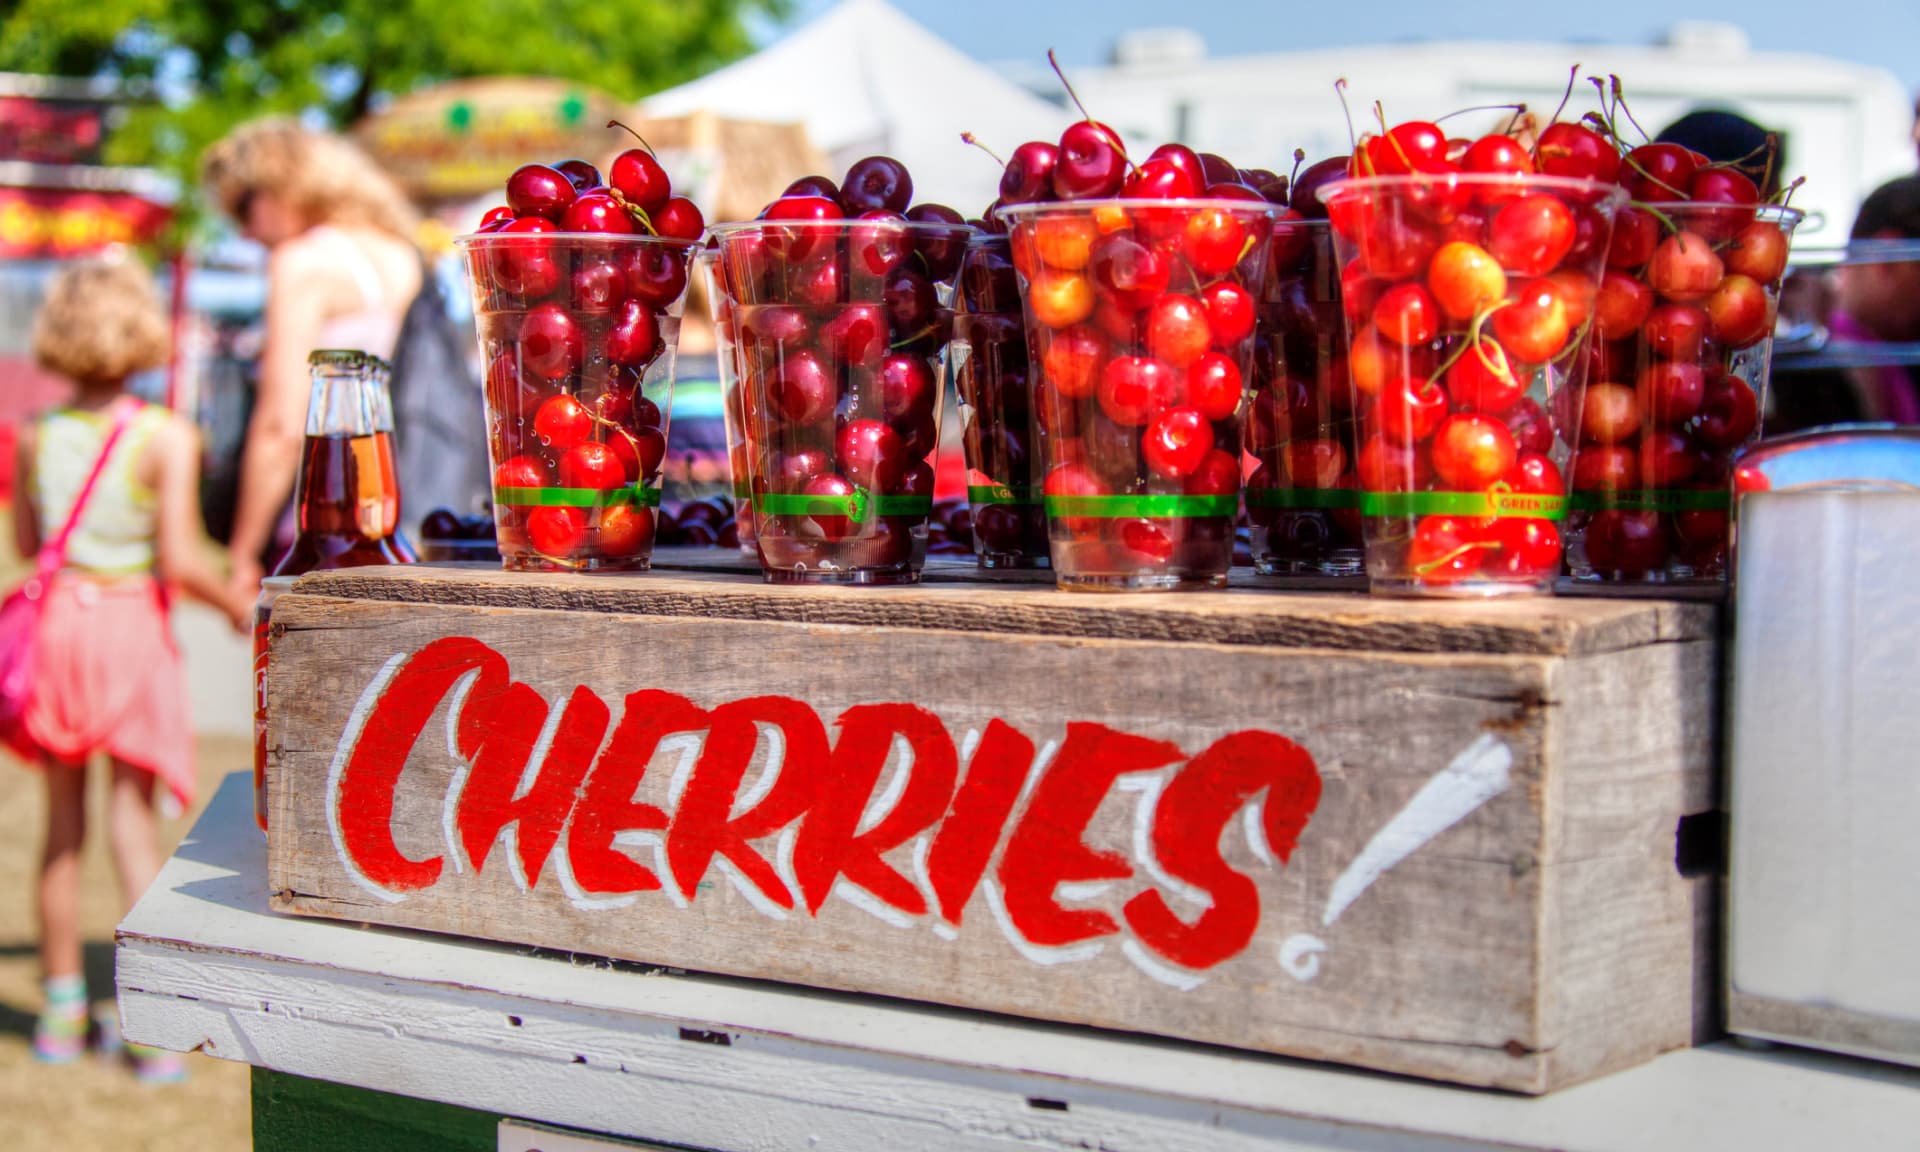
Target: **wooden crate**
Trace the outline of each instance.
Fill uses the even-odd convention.
[[[1713,607],[1652,601],[1424,602],[1262,592],[1100,597],[1012,587],[794,589],[718,573],[589,579],[398,567],[308,576],[276,604],[270,681],[270,878],[276,909],[1170,1036],[1537,1094],[1690,1043],[1710,1015],[1712,878],[1679,871],[1681,818],[1712,809],[1717,666]]]

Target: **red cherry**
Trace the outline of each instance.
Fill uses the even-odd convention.
[[[1140,164],[1123,184],[1120,195],[1129,199],[1184,199],[1198,197],[1203,189],[1197,171],[1183,170],[1167,159],[1155,156]]]
[[[851,420],[841,429],[836,439],[836,461],[840,472],[857,485],[873,491],[886,492],[899,480],[906,463],[906,455],[901,437],[887,423],[870,419]]]
[[[1216,448],[1204,456],[1200,463],[1186,479],[1182,488],[1185,494],[1203,496],[1232,494],[1238,491],[1240,484],[1240,465],[1232,453]]]
[[[1566,491],[1566,481],[1560,470],[1547,455],[1529,452],[1518,456],[1515,464],[1502,479],[1513,492],[1521,494],[1546,495],[1564,495]]]
[[[1045,340],[1042,366],[1047,378],[1064,398],[1083,399],[1093,396],[1098,389],[1101,372],[1107,361],[1109,346],[1099,333],[1083,325],[1076,326],[1051,332]]]
[[[1714,377],[1706,386],[1702,402],[1687,430],[1697,441],[1711,448],[1727,450],[1742,446],[1750,440],[1759,427],[1758,403],[1752,388],[1738,376],[1727,374]]]
[[[909,208],[905,214],[908,221],[915,224],[938,225],[942,227],[916,229],[913,235],[913,250],[923,266],[925,274],[931,281],[943,283],[951,279],[958,271],[965,254],[970,234],[964,217],[952,208],[937,203],[922,203]]]
[[[543,303],[529,310],[524,316],[518,335],[520,362],[522,370],[549,381],[564,379],[579,368],[584,354],[584,338],[578,323],[571,314],[557,304]]]
[[[1060,153],[1053,143],[1035,141],[1022,144],[1014,150],[1003,171],[999,186],[999,201],[1005,205],[1014,205],[1049,199],[1052,192],[1052,176]]]
[[[1113,422],[1122,426],[1137,427],[1144,425],[1154,415],[1178,401],[1183,381],[1178,370],[1161,360],[1136,356],[1121,356],[1109,361],[1103,370],[1097,391],[1100,407]]]
[[[1407,565],[1421,582],[1431,585],[1449,585],[1470,578],[1478,572],[1488,550],[1481,539],[1482,531],[1467,518],[1453,516],[1427,516],[1420,520],[1408,549]]]
[[[840,190],[838,184],[829,178],[817,175],[808,175],[792,181],[780,194],[782,198],[804,196],[824,197],[837,203],[840,198]]]
[[[1043,483],[1043,494],[1048,497],[1073,497],[1096,496],[1105,494],[1100,481],[1085,465],[1078,463],[1064,463],[1050,470]],[[1084,536],[1097,533],[1101,522],[1098,518],[1065,516],[1058,521],[1067,533]]]
[[[1338,440],[1310,438],[1293,440],[1287,446],[1282,459],[1286,481],[1296,488],[1319,490],[1325,490],[1337,487],[1347,468],[1346,450]]]
[[[1293,182],[1288,197],[1288,206],[1310,220],[1324,220],[1329,218],[1329,206],[1320,199],[1319,191],[1331,183],[1348,178],[1351,159],[1346,156],[1332,156],[1315,163],[1301,171]]]
[[[671,194],[671,182],[665,170],[651,153],[641,148],[630,148],[616,156],[607,173],[608,184],[629,202],[649,216],[664,206]]]
[[[616,260],[591,254],[583,254],[571,278],[570,299],[572,305],[577,311],[599,313],[608,312],[624,299],[626,294],[625,273]]]
[[[605,354],[610,363],[627,367],[641,367],[656,357],[662,347],[659,315],[639,300],[626,300],[620,308],[615,322],[608,332],[605,344]]]
[[[535,551],[550,557],[565,559],[586,540],[587,520],[583,510],[571,507],[537,507],[528,512],[526,533]]]
[[[1402,283],[1386,290],[1373,307],[1372,316],[1374,326],[1381,335],[1402,346],[1424,344],[1433,340],[1438,330],[1440,314],[1438,305],[1426,287],[1418,283]],[[1496,322],[1501,314],[1510,308],[1494,314]]]
[[[1181,250],[1195,269],[1209,277],[1225,275],[1236,267],[1247,247],[1248,233],[1246,226],[1231,211],[1221,208],[1202,208],[1193,212],[1186,220]]]
[[[576,189],[566,175],[546,165],[529,164],[516,169],[509,177],[505,188],[508,205],[515,217],[541,217],[557,222],[562,213],[576,198]]]
[[[1149,353],[1154,357],[1178,368],[1192,363],[1207,351],[1213,340],[1212,332],[1204,304],[1190,296],[1169,293],[1155,301],[1148,313],[1146,338]]]
[[[1725,251],[1725,262],[1729,272],[1748,276],[1764,285],[1775,285],[1784,273],[1788,257],[1788,243],[1785,233],[1771,222],[1758,221],[1745,227],[1736,235]]]
[[[1744,348],[1756,343],[1771,333],[1773,319],[1765,290],[1755,279],[1739,274],[1726,275],[1704,304],[1713,337],[1729,349]]]
[[[1514,438],[1519,452],[1551,453],[1555,440],[1554,428],[1546,413],[1536,401],[1522,397],[1505,413],[1505,421]]]
[[[1608,267],[1629,271],[1640,268],[1651,259],[1660,241],[1660,221],[1648,211],[1630,206],[1622,209],[1616,216],[1606,262]]]
[[[538,488],[552,486],[553,478],[546,464],[536,457],[521,455],[512,457],[503,462],[495,469],[493,483],[496,488]]]
[[[808,482],[817,476],[832,473],[832,463],[825,452],[811,449],[778,453],[775,457],[771,471],[771,484],[773,492],[785,494],[802,492]]]
[[[567,233],[630,234],[636,230],[633,219],[626,209],[605,192],[589,192],[581,195],[566,207],[559,220],[560,230]]]
[[[504,292],[530,300],[552,294],[562,284],[563,274],[548,242],[543,240],[513,240],[491,250],[494,258],[489,269],[494,285]],[[532,236],[555,232],[553,223],[538,215],[518,218],[501,228],[499,235]]]
[[[1637,332],[1646,321],[1654,305],[1654,293],[1645,285],[1631,276],[1609,269],[1604,274],[1597,292],[1593,309],[1594,329],[1602,340],[1610,341],[1623,339]]]
[[[1532,159],[1521,145],[1511,137],[1503,134],[1491,134],[1480,138],[1469,145],[1460,160],[1461,169],[1467,173],[1490,175],[1530,175],[1535,171]]]
[[[1492,313],[1491,324],[1495,336],[1511,355],[1526,363],[1542,363],[1554,359],[1567,344],[1572,334],[1572,328],[1565,303],[1557,286],[1549,279],[1541,278],[1521,283],[1511,304]]]
[[[836,310],[848,292],[843,265],[830,249],[823,246],[809,260],[789,266],[790,289],[797,303],[806,305],[817,311],[824,312]]]
[[[1052,175],[1053,192],[1059,200],[1076,200],[1113,197],[1122,189],[1127,173],[1127,155],[1118,134],[1105,125],[1091,120],[1083,120],[1070,124],[1059,140],[1057,160]]]
[[[1155,474],[1169,480],[1183,480],[1193,475],[1214,447],[1212,423],[1198,410],[1190,406],[1166,409],[1151,419],[1142,440],[1142,451],[1148,467]]]
[[[686,253],[658,244],[641,244],[628,258],[625,270],[625,286],[628,294],[658,309],[667,309],[683,295],[688,281],[688,259]]]
[[[1607,139],[1581,124],[1569,122],[1555,122],[1541,132],[1536,148],[1538,170],[1545,175],[1591,180],[1606,184],[1617,183],[1621,169],[1619,153]]]
[[[886,356],[888,345],[888,328],[884,308],[875,304],[852,304],[842,309],[829,321],[819,329],[821,348],[829,359],[839,364],[871,369],[878,367]]]
[[[1228,420],[1238,411],[1244,390],[1242,375],[1233,359],[1220,352],[1207,352],[1188,367],[1186,395],[1187,402],[1197,409],[1209,420]]]
[[[607,444],[590,441],[573,446],[562,458],[559,467],[559,483],[563,488],[609,489],[618,487],[626,481],[626,471],[618,456]]]
[[[541,405],[534,417],[534,433],[541,441],[557,451],[564,452],[585,441],[591,435],[593,424],[591,415],[576,397],[566,392],[551,397]]]
[[[509,223],[515,218],[515,214],[509,206],[501,205],[488,209],[481,217],[478,228],[479,231],[486,231],[491,228]]]
[[[1095,283],[1112,295],[1117,305],[1125,311],[1137,312],[1145,309],[1169,286],[1170,263],[1159,251],[1141,243],[1128,231],[1119,231],[1101,237],[1093,244],[1088,269]]]
[[[1489,228],[1488,250],[1507,271],[1524,276],[1540,276],[1552,271],[1565,257],[1576,239],[1574,218],[1567,206],[1554,196],[1538,193],[1525,196],[1502,207],[1492,218]]]
[[[630,557],[642,554],[650,549],[655,535],[655,518],[653,510],[647,507],[611,506],[600,510],[597,541],[601,555],[611,557]]]
[[[1517,451],[1512,435],[1503,422],[1492,417],[1475,413],[1461,413],[1446,417],[1434,433],[1432,451],[1433,466],[1441,481],[1452,490],[1482,491],[1504,476],[1515,466]]]
[[[1363,175],[1405,175],[1428,170],[1427,165],[1446,162],[1447,138],[1437,126],[1429,122],[1409,121],[1395,126],[1382,135],[1373,136],[1363,141],[1362,149],[1368,169]]]
[[[1475,244],[1462,241],[1448,241],[1435,253],[1427,270],[1427,285],[1442,311],[1450,318],[1461,323],[1470,322],[1485,309],[1504,301],[1507,288],[1507,276],[1493,254]]]
[[[691,242],[699,239],[705,230],[704,217],[698,208],[688,198],[675,196],[668,199],[665,205],[650,215],[655,233],[661,237]]]
[[[850,167],[840,187],[840,201],[849,214],[855,216],[874,211],[905,213],[913,198],[913,181],[907,168],[897,160],[884,156],[871,156],[855,161]]]
[[[885,358],[875,376],[881,399],[882,413],[887,421],[897,424],[919,418],[932,412],[936,397],[933,375],[925,359],[915,355],[895,354]]]
[[[1665,298],[1677,302],[1691,302],[1703,300],[1718,286],[1724,274],[1724,264],[1705,237],[1690,231],[1681,231],[1659,243],[1647,268],[1648,283]]]
[[[844,220],[844,213],[837,200],[819,196],[786,196],[773,201],[761,216],[764,221],[775,222],[817,223]],[[831,246],[832,234],[825,229],[797,227],[770,230],[766,238],[770,253],[793,263],[801,262],[823,245]]]
[[[1697,412],[1702,404],[1705,392],[1705,379],[1703,371],[1697,363],[1677,362],[1655,362],[1641,372],[1637,384],[1642,416],[1646,423],[1670,427],[1683,423]]]
[[[1446,377],[1447,391],[1456,404],[1481,412],[1496,415],[1506,412],[1524,395],[1528,383],[1514,368],[1504,350],[1494,340],[1484,339],[1465,350],[1448,370]]]
[[[1641,482],[1645,487],[1666,488],[1681,486],[1693,480],[1699,469],[1700,463],[1691,444],[1684,435],[1673,431],[1654,431],[1643,434],[1639,456]]]
[[[1638,487],[1639,468],[1638,458],[1634,449],[1623,446],[1586,446],[1581,449],[1575,458],[1572,477],[1572,488],[1577,491],[1621,491]]]
[[[1400,377],[1381,391],[1372,411],[1372,427],[1390,443],[1407,444],[1425,440],[1433,434],[1447,416],[1449,408],[1446,393],[1431,380],[1421,377]]]
[[[1608,509],[1595,513],[1584,537],[1589,566],[1601,572],[1629,574],[1643,574],[1664,568],[1670,548],[1669,530],[1663,516],[1657,512]]]
[[[1507,518],[1496,522],[1492,536],[1499,549],[1485,564],[1485,569],[1493,578],[1501,580],[1532,581],[1546,577],[1557,571],[1562,555],[1562,537],[1552,521],[1534,518]]]
[[[832,377],[815,352],[802,350],[790,353],[785,357],[774,374],[768,393],[768,401],[775,414],[792,424],[805,425],[817,423],[832,414],[837,398],[837,390]]]
[[[1598,382],[1587,385],[1582,405],[1579,429],[1582,443],[1593,445],[1627,444],[1639,432],[1642,420],[1639,396],[1634,389],[1618,383]]]
[[[1643,345],[1655,354],[1666,359],[1697,362],[1704,352],[1711,319],[1703,307],[1685,304],[1664,304],[1650,310],[1643,328]]]
[[[564,174],[577,190],[583,191],[590,188],[602,186],[603,181],[597,168],[586,161],[578,159],[570,159],[553,165],[554,169]]]
[[[1691,152],[1678,144],[1656,142],[1643,145],[1628,152],[1621,169],[1621,182],[1631,199],[1645,203],[1685,201],[1699,164]]]
[[[651,480],[658,473],[665,454],[665,437],[657,426],[642,426],[635,430],[616,430],[609,438],[607,443],[621,463],[628,481]]]
[[[905,229],[906,217],[899,213],[870,210],[859,217],[860,222],[851,228],[847,239],[849,264],[857,278],[883,278],[897,269],[910,253],[912,245]]]
[[[1361,447],[1356,459],[1356,475],[1365,490],[1379,492],[1398,492],[1418,490],[1430,481],[1432,471],[1430,459],[1424,446],[1391,441],[1377,435],[1368,438]]]
[[[802,494],[808,496],[833,497],[851,497],[854,493],[854,485],[845,478],[832,474],[823,474],[811,478],[802,489]],[[849,535],[855,526],[848,516],[825,512],[815,512],[810,516],[821,536],[829,541],[837,541]]]

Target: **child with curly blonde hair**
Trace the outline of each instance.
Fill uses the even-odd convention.
[[[47,998],[33,1035],[36,1055],[48,1062],[72,1061],[84,1051],[89,1019],[81,963],[79,868],[86,828],[85,785],[88,758],[104,751],[112,762],[108,833],[124,904],[137,900],[158,871],[153,784],[160,779],[183,806],[192,801],[195,773],[184,669],[168,628],[167,589],[176,588],[221,610],[241,629],[252,607],[233,593],[205,556],[199,530],[197,433],[192,425],[164,409],[146,406],[122,391],[128,377],[166,363],[169,329],[152,278],[137,262],[101,260],[78,264],[56,277],[34,322],[34,353],[40,366],[73,382],[73,401],[21,429],[16,460],[14,530],[20,555],[32,558],[66,523],[98,461],[98,477],[66,541],[64,564],[45,589],[34,641],[33,685],[22,720],[6,737],[21,756],[42,769],[47,797],[46,829],[38,888],[39,940]],[[178,1079],[184,1072],[177,1056],[136,1048],[136,1068],[145,1079]]]

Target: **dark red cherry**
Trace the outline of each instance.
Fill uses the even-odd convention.
[[[1127,175],[1127,155],[1119,136],[1108,126],[1092,120],[1082,120],[1071,125],[1062,133],[1058,148],[1059,154],[1052,180],[1054,195],[1061,200],[1074,200],[1113,197],[1121,190]]]
[[[782,198],[798,196],[815,196],[833,200],[838,202],[840,198],[840,187],[832,180],[823,176],[809,175],[793,181],[781,194]]]
[[[856,161],[849,167],[840,189],[840,202],[850,217],[873,211],[904,213],[912,202],[913,184],[910,174],[904,165],[891,157],[871,156]]]
[[[894,334],[898,336],[913,335],[933,323],[938,301],[933,284],[924,276],[909,268],[903,268],[888,279],[884,293],[884,301]]]
[[[1535,160],[1538,171],[1544,175],[1591,180],[1609,184],[1617,182],[1622,172],[1619,152],[1603,137],[1584,125],[1570,122],[1555,122],[1541,132],[1535,150]]]
[[[522,370],[547,380],[560,380],[577,370],[584,357],[584,338],[578,323],[568,311],[554,303],[543,303],[529,310],[523,319],[518,336]]]
[[[661,237],[689,241],[697,241],[705,230],[704,217],[698,208],[687,197],[673,196],[658,210],[650,215],[655,233]]]
[[[1681,145],[1656,142],[1640,146],[1627,154],[1620,170],[1621,183],[1633,200],[1650,203],[1681,201],[1688,198],[1689,190],[1699,165],[1693,154]]]
[[[615,323],[608,333],[606,340],[606,356],[610,362],[624,366],[640,366],[652,360],[661,347],[661,335],[658,314],[642,302],[629,299],[622,304]]]
[[[479,225],[479,231],[485,231],[494,228],[503,227],[515,219],[513,211],[505,205],[501,205],[488,209],[482,216]]]
[[[813,424],[831,415],[837,398],[832,376],[816,354],[810,351],[797,351],[788,354],[781,362],[769,388],[768,399],[776,414],[794,424]]]
[[[1052,194],[1052,178],[1060,154],[1056,144],[1033,140],[1015,149],[1004,170],[999,186],[999,200],[1004,205],[1021,204],[1049,199]]]
[[[815,196],[796,196],[777,199],[767,207],[762,218],[770,222],[788,222],[814,223],[843,220],[845,214],[836,200]],[[775,230],[768,234],[767,243],[771,252],[790,261],[802,261],[824,243],[831,247],[832,235],[824,229],[796,228]]]
[[[890,422],[899,423],[931,412],[935,398],[933,375],[924,359],[916,356],[897,354],[887,356],[880,366],[877,375],[883,416]]]
[[[1245,183],[1250,187],[1258,187],[1255,181],[1245,179],[1237,167],[1220,155],[1213,153],[1198,153],[1196,157],[1199,163],[1203,185],[1227,183]]]
[[[899,479],[906,462],[905,446],[899,434],[889,424],[873,419],[857,419],[847,423],[836,436],[835,455],[839,471],[858,486],[881,492],[890,490]]]
[[[571,278],[571,300],[576,309],[587,312],[606,312],[622,301],[627,294],[624,272],[615,254],[583,254]]]
[[[820,328],[821,347],[829,358],[839,363],[865,368],[873,368],[880,365],[888,349],[888,329],[886,312],[881,306],[873,304],[853,304],[842,309],[828,322]]]
[[[823,245],[815,256],[791,268],[791,285],[797,300],[817,310],[830,310],[836,308],[846,295],[847,286],[843,263],[834,255],[831,247]]]
[[[597,168],[586,161],[578,159],[569,159],[554,165],[555,170],[561,172],[574,186],[577,191],[584,191],[602,184],[602,178]]]
[[[814,477],[802,488],[802,494],[809,496],[836,497],[848,497],[854,494],[854,485],[844,478],[833,473]],[[849,534],[854,524],[848,516],[817,511],[811,518],[823,537],[830,541],[838,540]]]
[[[850,269],[856,277],[883,277],[895,270],[907,256],[912,244],[905,228],[896,226],[906,223],[904,215],[896,212],[875,210],[861,214],[860,221],[849,230],[848,244]]]
[[[935,282],[944,282],[955,275],[964,256],[969,235],[963,216],[952,208],[936,203],[915,205],[906,212],[907,219],[915,224],[940,225],[944,227],[916,229],[913,236],[914,250],[925,267],[926,275]]]
[[[603,191],[583,193],[563,210],[559,223],[561,232],[573,233],[629,234],[635,231],[633,217],[609,194]]]
[[[1329,183],[1348,178],[1349,156],[1336,156],[1317,162],[1302,171],[1291,186],[1287,205],[1308,219],[1328,219],[1328,207],[1319,199],[1318,191]]]
[[[607,174],[608,185],[648,215],[665,206],[671,194],[671,182],[665,170],[651,153],[641,148],[633,148],[620,153],[613,162]]]
[[[546,165],[528,164],[519,168],[507,179],[506,192],[508,204],[516,217],[538,216],[558,222],[561,214],[577,195],[575,187],[566,175]]]
[[[743,340],[766,351],[782,345],[799,345],[810,332],[810,323],[804,311],[789,305],[766,305],[741,310],[741,331]]]
[[[492,278],[498,289],[527,300],[547,296],[558,289],[562,281],[562,273],[548,242],[543,240],[518,240],[502,244],[491,263]],[[555,226],[543,216],[519,217],[501,228],[500,235],[533,236],[555,232]]]
[[[782,453],[774,458],[771,480],[774,491],[781,493],[796,493],[804,490],[807,483],[817,476],[831,472],[832,464],[825,452],[809,449]]]
[[[687,285],[688,271],[686,254],[658,244],[641,244],[628,259],[625,271],[625,286],[628,294],[656,308],[667,308],[682,295]]]

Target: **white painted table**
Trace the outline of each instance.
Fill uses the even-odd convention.
[[[1537,1099],[1466,1090],[1288,1060],[911,1004],[625,966],[433,936],[276,916],[267,911],[263,841],[252,825],[249,780],[235,774],[119,931],[117,980],[127,1038],[313,1078],[590,1130],[732,1152],[788,1150],[1105,1149],[1122,1152],[1523,1148],[1643,1152],[1671,1149],[1913,1149],[1920,1140],[1920,1072],[1803,1051],[1751,1052],[1725,1044],[1671,1054],[1643,1067]]]

